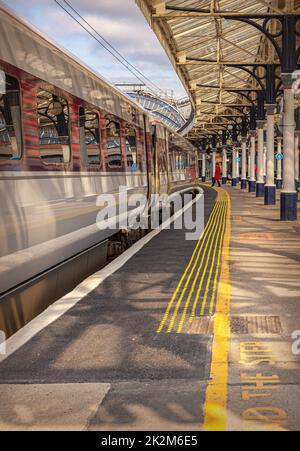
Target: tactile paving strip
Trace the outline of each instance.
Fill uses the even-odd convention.
[[[211,335],[213,334],[214,322],[214,318],[211,316],[200,316],[202,317],[197,317],[193,319],[192,323],[190,324],[188,332],[189,334],[206,335]]]
[[[166,331],[170,334],[176,330],[178,334],[183,333],[189,333],[190,326],[196,318],[208,316],[213,316],[215,312],[218,290],[218,286],[222,261],[222,255],[224,238],[227,226],[228,216],[229,200],[228,196],[224,190],[218,190],[218,196],[213,210],[206,225],[205,229],[198,242],[187,266],[183,268],[183,274],[174,291],[171,299],[167,306],[157,331],[158,334]]]
[[[235,316],[231,318],[231,333],[236,335],[253,334],[282,334],[283,330],[279,316]]]

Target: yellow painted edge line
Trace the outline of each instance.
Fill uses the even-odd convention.
[[[230,256],[231,222],[231,201],[228,193],[226,192],[228,201],[228,205],[226,230],[224,238],[222,258],[222,262],[218,292],[215,318],[214,325],[214,337],[212,351],[211,378],[206,391],[206,397],[204,407],[204,417],[203,430],[208,431],[226,431],[227,427],[227,409],[228,387],[229,354],[230,334],[230,298],[231,294],[230,277],[230,266],[229,268]]]
[[[190,273],[186,283],[183,291],[176,305],[175,310],[173,313],[168,330],[168,334],[172,332],[174,325],[176,319],[183,300],[190,285],[193,275],[195,279],[195,271],[196,273],[196,277],[198,277],[201,270],[201,264],[199,268],[199,261],[203,253],[203,248],[205,245],[204,254],[205,254],[209,243],[211,234],[214,234],[214,230],[217,226],[217,221],[221,212],[219,212],[220,206],[218,202],[217,208],[209,228],[203,237],[201,247],[198,253],[198,255],[194,265]],[[198,271],[196,270],[198,265]]]
[[[214,219],[215,223],[214,226],[206,237],[206,243],[204,251],[202,253],[202,258],[194,279],[193,283],[188,295],[181,318],[179,326],[177,332],[179,334],[181,333],[184,325],[190,303],[195,292],[197,282],[198,282],[201,271],[204,266],[205,259],[206,257],[208,262],[209,258],[209,254],[208,250],[209,242],[213,242],[217,229],[219,214]],[[200,282],[201,287],[203,282],[203,281],[201,277]],[[205,276],[205,271],[203,273]]]
[[[214,270],[216,271],[216,258],[218,254],[219,249],[222,245],[221,239],[223,234],[224,234],[224,225],[226,221],[226,205],[224,202],[222,209],[222,213],[219,225],[218,233],[217,234],[211,262],[210,270],[209,271],[203,298],[201,309],[200,316],[203,316],[205,311],[209,292],[211,285],[212,278]],[[215,276],[216,278],[216,272],[215,274],[214,278]]]
[[[209,263],[209,258],[208,258],[197,290],[191,313],[189,319],[189,323],[193,323],[192,322],[196,315],[196,312],[198,303],[203,286],[203,284],[205,277],[206,276]],[[224,200],[220,200],[220,213],[222,213],[223,205]],[[217,236],[218,231],[218,227],[215,232],[214,237]],[[220,191],[219,193],[219,199],[223,199],[224,196],[221,197]],[[216,226],[217,227],[219,226],[219,222]],[[211,246],[209,253],[211,252]]]
[[[219,246],[217,261],[215,276],[213,284],[213,289],[211,298],[209,311],[209,315],[212,315],[215,303],[215,299],[216,295],[218,282],[220,273],[221,263],[222,251],[224,243],[225,234],[227,218],[227,213],[228,203],[227,203],[225,215],[225,218],[223,226],[221,238]]]
[[[219,200],[220,195],[218,192],[218,195],[215,206],[216,210],[214,209],[211,215],[209,220],[211,223],[203,237],[202,240],[203,241],[196,260],[191,272],[185,285],[184,290],[181,295],[176,305],[175,310],[171,319],[168,329],[169,335],[172,331],[177,318],[180,307],[192,280],[192,276],[194,278],[195,285],[198,279],[203,265],[202,264],[203,260],[208,248],[210,241],[211,240],[212,242],[210,249],[212,248],[213,242],[213,237],[217,234],[218,228],[218,221],[221,216],[222,210],[222,206],[223,202]],[[201,257],[201,252],[205,246],[200,266],[198,265]],[[209,261],[208,258],[204,272],[204,276],[205,275]],[[196,297],[195,303],[197,307],[198,301]],[[193,282],[191,290],[195,288]],[[181,332],[180,326],[177,333]],[[197,264],[199,269],[197,271]],[[213,233],[212,239],[210,238]],[[196,270],[196,276],[194,275]]]
[[[194,302],[192,306],[192,308],[189,319],[189,323],[193,323],[192,322],[196,315],[197,309],[197,307],[199,303],[201,292],[202,292],[203,284],[208,272],[208,268],[211,268],[212,261],[211,258],[211,254],[214,243],[214,238],[215,240],[219,231],[219,220],[222,216],[223,212],[222,213],[223,208],[222,204],[220,208],[220,213],[218,218],[216,218],[216,221],[214,234],[210,243],[207,243],[207,247],[210,244],[206,258],[206,260],[204,268],[202,272],[202,274],[199,285],[198,286],[196,294],[194,298]]]
[[[174,293],[171,300],[168,305],[166,311],[160,324],[157,330],[157,334],[161,333],[167,321],[173,305],[176,299],[185,280],[188,276],[189,272],[192,267],[195,258],[198,258],[199,249],[202,244],[202,241],[208,229],[213,222],[213,218],[218,208],[218,203],[216,202],[208,222],[198,241],[190,260],[188,265],[183,275],[180,280]]]

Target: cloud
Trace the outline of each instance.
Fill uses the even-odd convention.
[[[178,96],[184,95],[184,90],[169,60],[153,32],[133,0],[71,0],[67,0],[89,23],[127,59],[148,77],[163,89],[173,89]],[[51,0],[9,0],[8,5],[24,16],[42,31],[55,40],[104,76],[113,82],[122,81],[136,81],[133,76],[91,37],[71,18]],[[63,0],[59,0],[62,5]]]
[[[142,14],[138,8],[135,4],[134,0],[85,0],[84,2],[81,0],[66,0],[74,8],[80,12],[87,13],[87,14],[91,13],[94,15],[99,15],[113,19],[117,21],[122,18],[130,18],[135,21],[141,19]]]

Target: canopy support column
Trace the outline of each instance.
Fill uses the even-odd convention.
[[[225,185],[227,184],[228,175],[227,158],[227,152],[226,148],[223,149],[222,160],[223,158],[222,164],[223,168],[222,173],[222,184]]]
[[[237,156],[237,151],[235,146],[233,146],[232,153],[232,185],[233,187],[237,186],[237,166],[236,162]]]
[[[259,197],[264,197],[264,184],[265,186],[264,177],[264,121],[257,121],[258,128],[257,129],[258,142],[257,163],[257,175],[256,192],[256,196]]]
[[[206,154],[204,151],[202,154],[202,182],[205,183],[206,181]]]
[[[277,189],[281,190],[283,186],[282,173],[282,158],[281,160],[280,157],[277,160],[277,172],[276,185]],[[278,156],[281,155],[282,155],[282,137],[278,137],[277,140],[277,152]]]
[[[242,140],[242,174],[241,189],[243,190],[247,189],[247,140],[248,139],[244,138]]]
[[[265,205],[276,205],[276,196],[275,173],[275,158],[274,145],[275,117],[274,119],[275,106],[268,105],[267,108],[267,160],[266,175],[265,198]]]
[[[294,105],[294,96],[292,88],[292,84],[293,82],[291,74],[283,74],[282,76],[284,91],[284,109],[283,142],[284,150],[283,173],[283,189],[281,195],[281,221],[293,221],[297,220],[297,194],[295,188],[295,128]]]

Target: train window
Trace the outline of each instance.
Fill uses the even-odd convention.
[[[5,73],[4,71],[0,70],[0,160],[16,160],[21,158],[22,148],[22,134],[21,119],[20,96],[20,89],[19,82],[14,78]]]
[[[113,168],[122,167],[122,154],[121,147],[120,128],[120,124],[109,117],[107,117],[106,120],[107,143],[108,155],[108,163],[109,167]]]
[[[133,168],[137,169],[137,137],[136,133],[137,133],[135,128],[128,126],[125,131],[126,145],[127,165],[129,168]]]
[[[69,125],[69,113],[68,104],[66,100],[42,89],[39,89],[37,94],[38,112],[39,142],[40,140],[40,152],[42,160],[46,163],[68,163],[71,157],[70,148]]]
[[[84,160],[87,164],[96,165],[100,165],[100,132],[99,117],[98,113],[88,110],[80,106],[80,147],[82,155]]]

